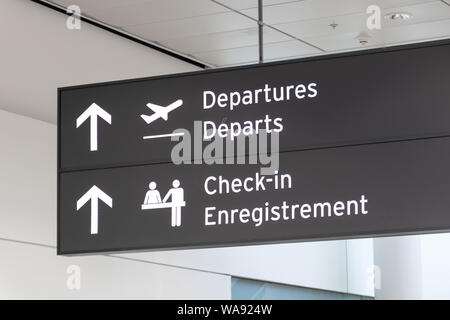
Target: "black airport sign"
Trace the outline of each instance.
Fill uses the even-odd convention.
[[[450,229],[449,201],[450,151],[450,41],[421,44],[257,65],[65,88],[59,89],[58,234],[58,254],[69,254],[211,247],[363,237],[445,231]],[[242,154],[227,152],[228,143],[238,143],[242,137],[246,138]],[[262,155],[261,143],[254,149],[251,143],[265,135],[271,150]],[[259,161],[252,161],[251,149],[259,152]],[[273,169],[270,173],[264,172],[264,165]]]

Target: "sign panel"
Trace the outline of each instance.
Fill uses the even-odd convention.
[[[58,254],[207,247],[375,236],[450,230],[450,200],[446,193],[450,190],[450,90],[450,41],[441,42],[247,67],[236,68],[59,89]],[[202,140],[212,127],[220,135],[259,136],[257,129],[280,133],[279,169],[273,175],[261,175],[261,164],[190,164],[176,165],[170,162],[171,149],[179,143],[172,138],[186,139],[186,134],[173,130],[182,128],[191,133],[195,150],[198,136]]]
[[[244,165],[180,166],[161,164],[78,172],[63,173],[61,177],[60,212],[60,253],[76,253],[139,249],[203,247],[287,241],[312,240],[345,237],[366,236],[450,229],[450,199],[448,195],[450,188],[450,138],[431,139],[287,153],[281,154],[280,171],[274,175],[259,175],[259,167]]]
[[[450,43],[446,41],[432,46],[373,51],[248,67],[215,70],[170,76],[60,89],[60,165],[63,170],[106,167],[170,161],[171,148],[178,142],[170,141],[174,129],[183,128],[202,137],[207,137],[206,128],[213,132],[230,129],[237,134],[254,134],[262,129],[279,133],[281,151],[436,136],[450,134],[450,109],[446,102],[450,101]],[[194,131],[194,121],[199,121],[200,130]]]

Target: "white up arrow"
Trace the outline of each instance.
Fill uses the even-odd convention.
[[[91,202],[91,234],[98,234],[98,201],[99,199],[112,208],[113,204],[113,199],[96,186],[94,185],[91,189],[82,196],[77,202],[77,211],[82,207],[90,200]]]
[[[90,151],[97,151],[98,147],[98,131],[97,127],[98,117],[102,118],[105,121],[111,125],[112,118],[110,114],[108,113],[95,103],[93,103],[76,119],[76,127],[78,128],[90,117]]]

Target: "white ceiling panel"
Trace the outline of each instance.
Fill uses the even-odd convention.
[[[257,8],[258,6],[258,0],[216,0],[216,1],[236,10],[241,10],[246,9]],[[266,6],[274,5],[283,4],[301,1],[307,1],[305,0],[263,0],[263,5]]]
[[[156,0],[53,0],[49,1],[67,7],[71,5],[77,5],[83,10],[83,8],[89,9],[87,8],[103,7],[103,8],[107,7],[128,5],[141,3],[154,1]]]
[[[431,2],[438,2],[435,0],[338,0],[307,0],[303,1],[299,1],[270,6],[265,7],[263,17],[266,24],[277,24],[305,20],[317,19],[327,17],[331,18],[334,17],[358,13],[365,13],[368,6],[373,5],[377,5],[382,9]],[[256,9],[250,9],[246,10],[241,10],[242,13],[256,18],[258,14]]]
[[[389,28],[391,29],[383,29],[378,32],[369,33],[371,37],[368,44],[369,45],[361,46],[356,38],[358,34],[357,32],[344,33],[331,36],[327,36],[310,38],[306,38],[306,40],[330,52],[337,51],[344,51],[366,49],[374,47],[387,46],[406,43],[440,39],[450,37],[450,19],[449,19],[439,21],[427,22],[419,24],[405,25]]]
[[[263,0],[265,29],[264,36],[265,61],[319,53],[313,47],[303,44],[302,40],[317,46],[327,52],[357,50],[365,48],[450,37],[447,19],[450,19],[450,7],[440,0]],[[256,22],[258,0],[53,0],[61,5],[78,4],[84,13],[106,24],[114,26],[138,37],[186,55],[191,55],[208,64],[220,66],[256,62],[258,58],[258,38]],[[382,15],[393,11],[413,13],[414,18],[407,21],[389,21],[382,18],[382,30],[368,31],[366,25],[367,14],[366,10],[369,5],[378,5],[382,10]],[[362,32],[368,33],[371,37],[367,46],[362,47],[356,37]],[[336,29],[331,28],[330,24],[334,22],[338,24]]]
[[[320,51],[299,41],[293,40],[284,42],[277,43],[273,43],[269,44],[264,47],[264,58],[268,60],[278,60],[288,58],[305,56],[306,55],[311,55],[321,53]]]
[[[319,19],[298,21],[285,24],[277,24],[273,26],[276,28],[301,39],[314,37],[333,36],[354,32],[358,33],[361,31],[366,29],[366,14],[353,14],[355,15],[342,16],[331,18],[323,18]],[[334,22],[339,25],[334,29],[329,25]]]
[[[342,33],[330,36],[325,36],[310,38],[305,39],[313,44],[318,46],[328,52],[339,51],[357,50],[366,49],[383,46],[383,39],[380,33],[372,37],[367,45],[361,45],[356,38],[360,32],[355,31],[354,32]]]
[[[431,40],[439,38],[450,38],[450,18],[445,20],[436,21],[430,22],[425,22],[420,24],[416,24],[404,26],[400,26],[393,28],[389,29],[389,31],[385,30],[386,31],[380,34],[385,44],[392,44],[404,42],[422,41],[427,40]]]
[[[201,16],[230,11],[225,8],[209,0],[190,0],[186,1],[174,0],[155,0],[125,5],[109,6],[105,7],[97,6],[87,7],[85,13],[92,17],[101,21],[108,21],[108,24],[120,27],[132,26],[157,22],[178,20],[197,16]]]
[[[226,12],[218,14],[201,16],[185,19],[170,21],[127,27],[126,30],[132,33],[149,40],[156,41],[177,38],[190,37],[198,35],[244,29],[255,27],[255,22],[233,12]]]
[[[277,24],[273,26],[300,39],[328,36],[333,37],[338,35],[364,31],[371,34],[379,32],[378,30],[368,31],[366,27],[367,14],[363,13],[346,15],[329,18],[325,18],[310,20],[299,21],[285,24]],[[391,9],[395,11],[406,12],[413,14],[414,18],[407,21],[389,21],[382,18],[382,29],[391,28],[399,26],[415,24],[446,19],[450,19],[450,9],[444,8],[447,6],[440,1],[435,1],[416,5]],[[334,29],[329,24],[336,23],[339,25]],[[388,9],[385,13],[391,12]]]
[[[413,19],[405,21],[389,21],[383,18],[383,23],[382,27],[384,28],[392,26],[408,25],[426,22],[429,22],[446,19],[450,19],[450,7],[444,3],[440,1],[433,1],[435,2],[400,7],[390,8],[389,10],[385,10],[384,15],[393,11],[398,12],[407,12],[413,15]]]
[[[257,45],[258,43],[258,28],[254,28],[216,33],[212,33],[198,36],[178,38],[160,41],[164,46],[172,48],[180,52],[190,53],[223,50],[233,48]],[[283,41],[292,40],[288,35],[266,28],[264,30],[264,43],[266,44]]]
[[[216,51],[212,51],[197,53],[193,56],[198,59],[205,61],[208,61],[212,64],[216,66],[223,66],[241,64],[247,64],[256,63],[258,59],[258,46],[250,46],[248,47],[243,47]]]
[[[195,58],[204,59],[211,62],[217,66],[233,65],[247,63],[254,63],[258,61],[258,45],[217,51],[203,52],[194,54]],[[264,56],[266,60],[279,60],[285,58],[289,58],[315,54],[320,53],[318,50],[295,40],[292,40],[275,43],[271,43],[264,46]]]

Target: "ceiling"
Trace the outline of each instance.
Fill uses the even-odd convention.
[[[362,47],[357,38],[361,32],[366,32],[370,37],[364,48],[370,48],[450,37],[450,0],[264,0],[264,60],[269,61],[322,54],[332,52],[357,50]],[[257,0],[67,0],[48,1],[64,7],[75,4],[80,7],[83,15],[139,38],[193,58],[212,67],[256,63],[258,58]],[[413,15],[412,19],[405,21],[393,21],[382,18],[381,29],[369,31],[365,25],[369,15],[365,12],[369,5],[378,5],[381,9],[382,17],[389,12],[407,12]],[[334,23],[338,24],[334,30],[330,25]]]
[[[37,3],[38,0],[0,0],[0,37],[1,41],[0,60],[0,109],[53,123],[57,121],[57,87],[199,70],[197,66],[179,60],[87,23],[82,24],[81,30],[74,31],[66,28],[66,16]],[[258,59],[258,34],[255,19],[257,12],[255,0],[191,0],[52,0],[60,7],[76,3],[86,15],[90,16],[114,29],[120,28],[123,32],[175,51],[185,56],[190,56],[212,67],[256,63]],[[371,38],[366,48],[450,37],[450,6],[441,1],[411,0],[264,0],[265,41],[264,50],[266,61],[329,53],[330,52],[360,50],[361,46],[355,37],[365,28],[366,9],[369,4],[379,4],[384,14],[393,11],[406,11],[415,15],[412,20],[401,22],[389,21],[384,19],[381,30],[370,31]],[[339,24],[334,31],[329,25],[334,22]]]

